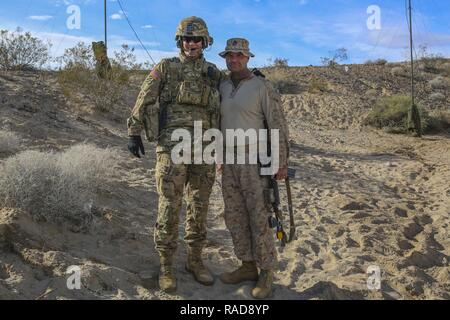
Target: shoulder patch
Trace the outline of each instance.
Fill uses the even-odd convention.
[[[150,75],[153,79],[158,80],[161,78],[161,75],[159,71],[155,68],[150,72]]]

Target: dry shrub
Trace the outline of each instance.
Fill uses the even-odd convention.
[[[403,67],[397,66],[392,68],[391,71],[392,76],[406,77],[409,76],[408,72]]]
[[[436,92],[432,93],[429,97],[432,101],[437,102],[442,102],[446,100],[446,99],[445,95],[439,92]]]
[[[19,27],[15,31],[11,32],[7,30],[0,30],[0,70],[30,70],[39,69],[50,60],[49,51],[51,46],[50,42],[46,43],[36,37],[32,36],[30,32],[23,32]]]
[[[445,75],[449,77],[450,77],[450,62],[445,62],[447,63],[443,63],[440,68],[441,72]]]
[[[374,60],[367,60],[365,63],[365,64],[370,65],[385,65],[389,62],[385,59],[378,59]]]
[[[430,119],[428,127],[428,131],[430,132],[437,133],[443,132],[450,133],[450,110],[437,110],[430,112]]]
[[[9,154],[14,153],[19,150],[20,141],[19,137],[14,133],[9,131],[4,130],[0,130],[0,155],[3,154]]]
[[[7,159],[0,166],[1,173],[0,180],[0,199],[3,206],[19,208],[27,212],[37,221],[49,221],[81,230],[88,228],[92,220],[91,208],[95,198],[95,194],[103,183],[107,183],[110,178],[114,176],[117,165],[117,159],[113,150],[98,148],[92,145],[82,144],[71,147],[63,153],[47,153],[35,151],[25,151]]]
[[[76,98],[76,93],[81,93],[84,98],[92,105],[94,111],[103,112],[109,111],[115,106],[119,104],[128,88],[130,72],[133,70],[137,70],[142,66],[136,63],[136,58],[133,52],[127,45],[123,45],[121,51],[115,53],[115,58],[111,59],[112,68],[107,74],[106,79],[100,78],[95,70],[95,62],[92,48],[81,42],[74,47],[66,50],[64,55],[59,58],[62,68],[59,74],[59,82],[65,95],[69,98]]]
[[[430,81],[429,80],[429,85],[434,89],[447,89],[450,85],[448,80],[442,76],[438,76],[436,77]]]
[[[308,92],[311,93],[317,93],[326,92],[328,89],[328,85],[327,81],[319,77],[314,76],[311,79],[308,86]]]
[[[266,78],[271,82],[274,87],[279,93],[284,94],[293,94],[298,93],[298,86],[296,82],[290,78],[288,73],[283,72],[283,68],[272,68],[269,70],[271,71],[266,74]]]

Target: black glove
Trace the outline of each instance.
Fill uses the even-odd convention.
[[[144,146],[142,141],[141,136],[129,136],[128,148],[131,153],[135,156],[139,158],[140,158],[139,150],[141,151],[142,155],[146,155],[145,154]]]

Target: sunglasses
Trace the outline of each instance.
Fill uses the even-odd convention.
[[[192,37],[183,37],[182,40],[188,43],[192,41],[192,42],[197,43],[202,41],[203,39],[203,38],[198,36],[194,36]]]

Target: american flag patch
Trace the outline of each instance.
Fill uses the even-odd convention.
[[[160,78],[160,73],[155,69],[154,69],[150,72],[150,76],[154,79],[156,80]]]

